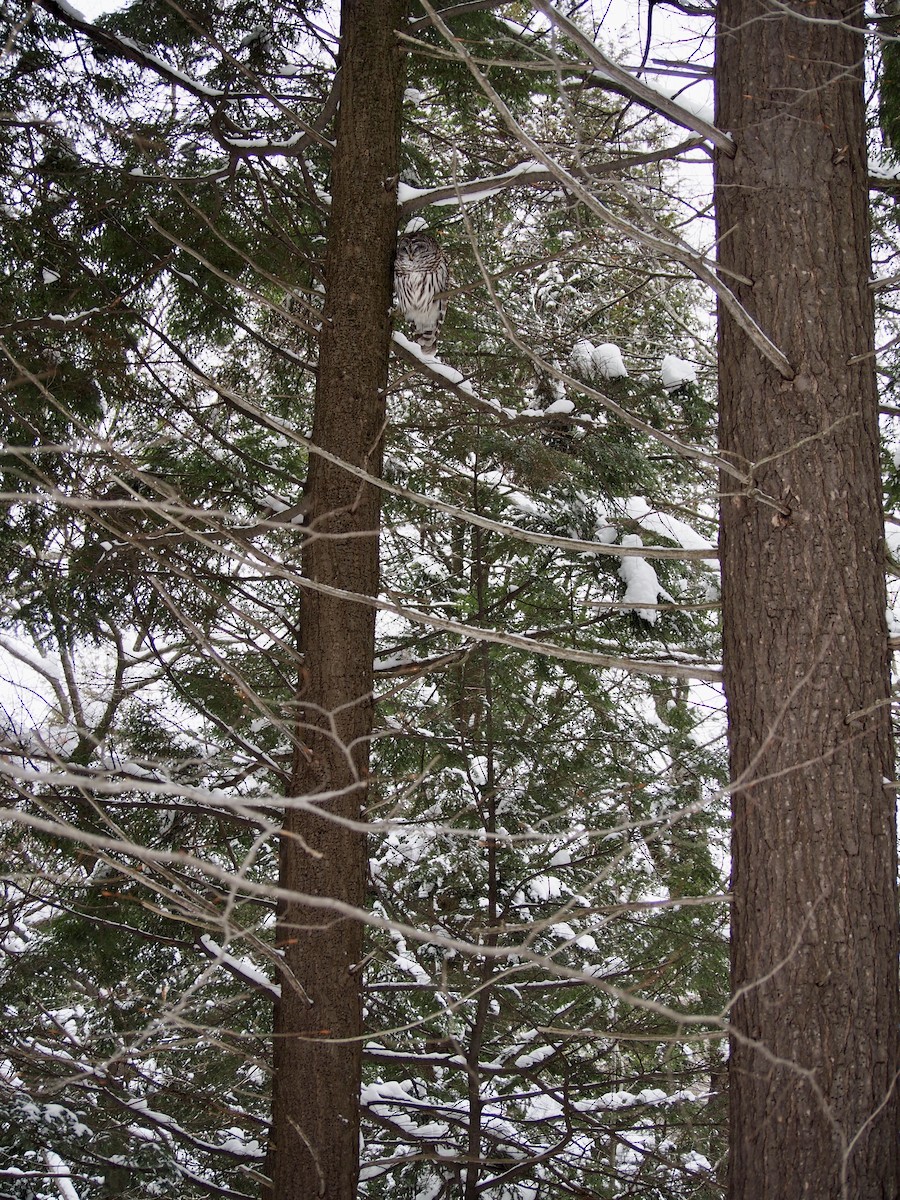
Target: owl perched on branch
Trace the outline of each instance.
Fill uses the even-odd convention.
[[[424,355],[434,356],[438,335],[446,313],[447,305],[446,291],[449,284],[449,271],[448,260],[433,237],[419,229],[402,234],[398,241],[394,272],[394,284],[397,300],[403,316],[415,324],[417,340]]]

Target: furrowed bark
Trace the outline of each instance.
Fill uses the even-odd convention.
[[[863,82],[862,4],[841,0],[771,4],[765,0],[719,0],[717,8],[717,125],[733,134],[736,154],[716,160],[716,195],[720,262],[753,283],[733,290],[794,367],[794,378],[784,379],[764,361],[724,310],[720,310],[720,447],[722,456],[752,471],[756,492],[721,477],[724,662],[733,786],[733,873],[730,1197],[734,1200],[896,1198],[900,1193],[897,1135],[898,1007],[895,793],[886,782],[892,775],[882,511],[874,366]]]
[[[381,472],[392,293],[391,264],[397,224],[396,193],[402,89],[400,48],[395,34],[405,18],[406,0],[344,0],[342,7],[342,87],[333,160],[331,219],[326,257],[326,295],[320,341],[313,442],[377,476]],[[287,967],[275,1019],[272,1135],[268,1161],[272,1200],[351,1200],[357,1191],[362,1033],[361,991],[362,925],[298,903],[281,906],[277,933]],[[315,811],[287,808],[281,841],[280,884],[298,893],[333,898],[360,907],[364,904],[367,865],[365,836],[335,822],[332,817],[359,820],[366,795],[372,714],[374,609],[310,590],[303,594],[300,619],[302,670],[298,700],[298,740],[292,792],[295,797],[322,797]],[[309,538],[303,554],[303,574],[310,579],[366,595],[377,595],[380,491],[320,456],[310,455],[308,488]]]

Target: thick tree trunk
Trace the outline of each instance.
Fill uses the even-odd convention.
[[[897,1137],[898,1031],[896,845],[889,717],[882,518],[872,337],[863,85],[862,5],[856,2],[720,0],[717,6],[718,125],[734,135],[736,154],[717,161],[716,192],[720,264],[753,282],[733,285],[737,296],[789,359],[796,375],[786,380],[764,361],[726,313],[720,313],[721,450],[753,477],[744,492],[723,477],[722,530],[725,671],[733,781],[733,972],[730,1196],[736,1200],[900,1197]]]
[[[405,16],[406,0],[343,0],[341,101],[333,160],[331,220],[326,258],[326,297],[321,335],[313,435],[315,444],[376,475],[381,469],[392,289],[391,262],[397,223],[396,200],[402,87],[400,46],[395,34]],[[281,907],[278,936],[294,986],[285,977],[275,1023],[272,1136],[268,1164],[274,1200],[351,1200],[357,1192],[362,1031],[361,996],[362,925],[353,919],[298,903]],[[281,842],[281,886],[302,894],[336,900],[358,908],[364,904],[367,865],[365,836],[340,821],[359,821],[366,790],[372,715],[374,610],[309,589],[304,591],[300,624],[303,665],[293,795],[318,799],[316,812],[288,807]],[[312,454],[309,475],[309,538],[303,556],[304,576],[314,581],[370,596],[377,593],[380,492],[332,464]]]

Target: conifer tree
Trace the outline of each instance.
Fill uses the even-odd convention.
[[[722,0],[718,7],[718,122],[734,133],[735,153],[717,160],[717,210],[724,268],[748,280],[734,289],[780,349],[782,362],[766,361],[723,313],[719,345],[722,452],[746,471],[746,487],[723,490],[722,531],[725,683],[728,696],[734,821],[730,1194],[890,1196],[899,1188],[896,1134],[898,1050],[896,835],[884,589],[883,525],[873,344],[861,10],[855,3],[788,7],[774,15],[756,3]]]
[[[371,1196],[717,1196],[722,1185],[727,851],[714,554],[717,469],[729,487],[742,470],[715,455],[712,343],[694,278],[724,288],[681,233],[670,161],[730,140],[700,117],[610,66],[603,28],[542,3],[493,12],[413,9],[401,37],[407,76],[399,160],[343,162],[338,106],[387,130],[393,109],[362,105],[334,35],[313,5],[139,3],[92,24],[52,0],[15,15],[2,135],[5,403],[4,646],[22,680],[4,749],[7,957],[0,979],[6,1026],[2,1129],[11,1196],[56,1195],[67,1176],[82,1200],[105,1195],[255,1196],[335,1189]],[[419,217],[451,258],[453,275],[437,360],[422,358],[399,316],[390,361],[385,353],[393,228]],[[348,190],[379,214],[361,244],[342,222]],[[367,708],[351,733],[336,724],[327,779],[318,717]],[[336,779],[346,805],[331,826],[308,803]],[[381,580],[346,565],[375,540],[380,504]],[[349,1019],[303,1007],[324,977]],[[340,291],[371,317],[372,339],[348,328]],[[374,427],[356,425],[355,391],[365,392]],[[327,609],[338,633],[315,636],[314,624]]]

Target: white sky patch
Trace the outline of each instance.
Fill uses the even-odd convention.
[[[61,687],[62,671],[58,658],[43,657],[32,644],[10,634],[0,635],[0,710],[8,725],[8,736],[14,733],[26,746],[35,739],[39,742],[44,739],[37,732],[44,729],[54,717],[60,718],[59,702],[52,681]]]
[[[652,7],[652,37],[645,70],[640,77],[645,84],[702,119],[713,122],[714,99],[712,78],[702,73],[714,65],[714,20],[712,14],[692,17],[660,5],[635,4],[633,0],[606,0],[591,6],[603,22],[601,34],[618,47],[610,56],[626,67],[634,70],[641,61],[646,44],[648,9]],[[712,168],[709,156],[700,150],[680,161],[677,167],[677,200],[688,223],[678,231],[693,245],[707,253],[714,245],[714,233],[710,220],[696,219],[704,211],[709,218],[712,195]],[[667,123],[667,140],[673,145],[685,135],[681,128]]]
[[[21,665],[31,669],[45,679],[50,678],[61,682],[63,678],[62,666],[56,657],[44,656],[37,649],[34,644],[4,633],[0,638],[0,649],[5,650],[8,655]]]

